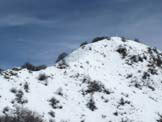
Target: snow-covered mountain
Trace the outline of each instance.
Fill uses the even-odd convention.
[[[156,49],[137,42],[136,41],[126,40],[119,37],[112,37],[110,38],[105,38],[89,44],[84,44],[78,49],[74,51],[54,66],[47,67],[46,69],[38,71],[30,71],[26,69],[15,69],[2,72],[0,76],[0,115],[4,115],[4,109],[8,108],[8,112],[13,111],[17,105],[37,112],[44,117],[45,121],[64,122],[157,122],[161,113],[162,115],[162,52]]]

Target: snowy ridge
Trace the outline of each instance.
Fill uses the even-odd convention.
[[[156,122],[159,118],[158,114],[162,114],[162,53],[158,50],[137,42],[129,40],[123,40],[119,37],[112,37],[109,39],[105,39],[92,43],[84,45],[70,54],[54,66],[52,66],[40,71],[29,71],[26,69],[22,69],[18,71],[10,70],[2,72],[0,76],[0,115],[4,114],[3,111],[5,107],[9,108],[8,114],[13,111],[17,105],[37,112],[44,117],[45,121],[64,122]],[[47,79],[39,80],[40,74],[44,74]]]

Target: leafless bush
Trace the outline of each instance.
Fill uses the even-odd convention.
[[[35,112],[31,111],[27,109],[21,108],[16,108],[16,109],[13,113],[7,114],[3,114],[5,115],[0,116],[0,122],[44,122],[43,118]]]

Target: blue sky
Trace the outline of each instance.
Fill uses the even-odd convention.
[[[123,36],[127,37],[131,39],[138,38],[143,42],[152,46],[162,49],[162,0],[0,0],[0,68],[9,68],[21,65],[25,62],[29,62],[33,63],[37,65],[42,64],[52,65],[55,61],[57,56],[63,51],[70,52],[78,47],[81,42],[85,41],[89,41],[98,36]]]

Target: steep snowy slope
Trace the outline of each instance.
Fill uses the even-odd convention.
[[[13,70],[9,70],[1,73],[0,78],[0,115],[4,114],[4,110],[9,109],[8,113],[12,112],[17,105],[37,112],[44,117],[45,121],[66,122],[156,122],[159,118],[159,114],[162,114],[162,53],[158,50],[137,42],[129,40],[123,40],[118,37],[111,37],[111,39],[106,38],[97,42],[84,45],[70,54],[65,58],[54,66],[52,66],[40,71],[29,71],[26,69],[22,69],[18,71]]]

